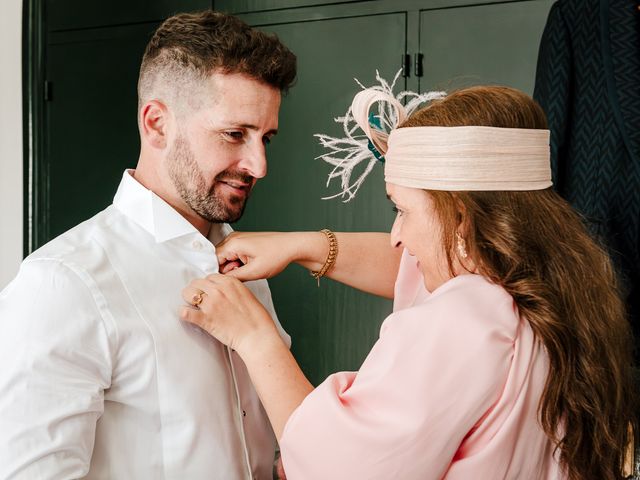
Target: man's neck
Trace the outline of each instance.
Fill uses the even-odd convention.
[[[151,168],[146,168],[144,162],[140,161],[133,173],[133,178],[146,188],[151,191],[167,203],[197,229],[203,236],[207,237],[211,228],[211,223],[194,212],[180,197],[172,185],[165,185],[157,174],[155,169]]]

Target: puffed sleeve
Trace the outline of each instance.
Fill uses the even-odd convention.
[[[396,312],[385,320],[379,338],[358,373],[344,372],[332,375],[308,396],[288,420],[281,440],[283,464],[289,480],[342,479],[439,479],[444,475],[462,441],[498,399],[507,379],[518,323],[511,298],[496,286],[469,288],[454,278],[455,286],[445,293],[437,292],[425,304]]]
[[[56,260],[25,261],[16,279],[0,294],[0,478],[67,479],[84,477],[88,472],[93,448],[96,423],[103,411],[103,391],[110,386],[111,368],[110,344],[97,290],[93,290],[89,278],[83,278],[81,271],[73,269]]]

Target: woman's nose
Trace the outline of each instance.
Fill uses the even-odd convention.
[[[390,243],[393,248],[400,247],[402,243],[401,242],[399,232],[400,229],[398,224],[398,220],[396,219],[391,230],[390,235]]]

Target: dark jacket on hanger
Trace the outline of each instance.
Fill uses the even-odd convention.
[[[546,112],[551,132],[552,169],[555,189],[584,215],[591,229],[607,246],[623,278],[629,310],[636,337],[640,340],[640,255],[639,251],[640,195],[640,13],[637,0],[559,0],[551,8],[540,46],[534,96]]]

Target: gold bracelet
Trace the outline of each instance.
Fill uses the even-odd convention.
[[[329,242],[329,252],[324,264],[319,271],[310,271],[311,276],[317,279],[318,285],[321,277],[323,277],[334,264],[338,254],[338,244],[337,239],[334,233],[330,230],[326,229],[322,229],[321,232],[326,235]]]

